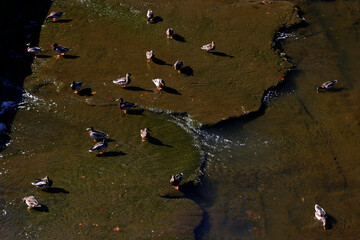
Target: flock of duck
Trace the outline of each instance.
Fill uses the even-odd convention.
[[[91,126],[86,129],[88,132],[90,137],[94,139],[97,143],[88,152],[97,152],[103,154],[108,145],[107,140],[108,134],[95,129]],[[31,184],[44,191],[46,191],[52,186],[53,182],[47,175],[45,178],[37,179],[33,182]],[[324,230],[326,229],[327,221],[328,217],[324,209],[317,204],[315,204],[315,214],[314,218],[322,222]],[[23,198],[23,201],[28,205],[28,209],[42,207],[35,198],[34,196],[28,196]],[[72,49],[61,46],[55,43],[51,46],[57,54],[56,58],[58,59]],[[124,88],[131,83],[131,74],[127,73],[125,77],[119,78],[112,82]],[[134,103],[126,102],[121,98],[119,98],[115,101],[119,101],[118,107],[125,113],[130,109],[137,105]],[[179,186],[183,177],[183,173],[179,173],[171,176],[170,183],[176,190],[179,190]],[[328,81],[316,88],[316,91],[331,89],[337,82],[337,80]],[[60,12],[52,12],[46,17],[45,21],[51,19],[55,22],[60,17],[66,13]],[[140,130],[140,134],[142,141],[147,141],[150,137],[150,128],[145,128]],[[43,50],[38,47],[32,47],[28,43],[27,52],[33,54],[35,59],[39,53]],[[165,85],[164,79],[157,78],[152,80],[158,90],[162,90]],[[72,81],[70,87],[76,94],[85,83]],[[215,42],[213,41],[210,43],[202,46],[201,48],[207,52],[210,52],[215,49]],[[174,69],[180,73],[184,65],[183,61],[179,60],[174,63]],[[146,52],[146,57],[148,62],[152,62],[155,57],[155,52],[152,50]],[[153,21],[154,15],[153,11],[149,9],[147,12],[147,23]],[[173,28],[168,28],[166,31],[167,38],[173,38],[174,32]]]
[[[108,134],[98,130],[96,130],[91,126],[86,129],[91,137],[97,142],[88,152],[99,152],[99,154],[103,154],[108,145],[107,140]],[[47,176],[46,177],[38,179],[31,183],[34,186],[44,191],[48,191],[54,182]],[[57,53],[56,59],[59,59],[72,49],[54,43],[51,46],[53,50]],[[124,101],[122,97],[115,100],[119,102],[118,106],[125,114],[130,109],[137,105],[134,103]],[[22,199],[27,205],[29,209],[36,208],[40,208],[41,206],[34,196],[27,196]],[[183,177],[183,173],[171,175],[170,183],[177,191],[178,189]],[[127,73],[125,77],[124,77],[115,80],[112,82],[124,88],[131,83],[130,73]],[[28,42],[27,47],[27,52],[34,55],[34,58],[37,58],[38,54],[44,49],[32,46]],[[51,19],[55,22],[59,18],[66,14],[62,12],[52,12],[46,17],[45,21]],[[71,81],[70,88],[77,94],[85,83],[83,82],[79,82]],[[142,141],[146,141],[150,139],[150,128],[145,128],[140,130],[140,134]],[[152,80],[156,86],[160,91],[165,85],[164,80],[157,78]],[[155,57],[155,52],[152,50],[146,52],[146,57],[148,62],[152,62]],[[181,73],[184,63],[183,61],[179,60],[174,65],[174,69]],[[214,42],[203,46],[200,48],[209,51],[215,50],[215,44]],[[147,13],[147,21],[149,22],[153,21],[154,17],[153,11],[149,9]],[[170,28],[166,30],[167,38],[172,38],[174,34],[174,30]]]

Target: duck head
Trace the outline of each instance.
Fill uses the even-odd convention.
[[[116,99],[117,102],[118,100],[120,104],[123,103],[124,99],[123,101],[123,98],[119,97],[121,98]]]

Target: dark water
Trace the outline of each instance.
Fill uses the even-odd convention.
[[[288,82],[269,95],[274,98],[269,104],[264,114],[247,121],[234,121],[211,130],[217,135],[221,136],[222,142],[215,149],[209,150],[211,161],[207,170],[208,175],[214,185],[217,197],[207,209],[209,217],[209,230],[202,236],[205,238],[246,239],[359,239],[359,232],[357,228],[359,211],[357,206],[359,197],[357,186],[359,182],[358,173],[360,154],[358,149],[359,143],[359,68],[359,36],[360,32],[359,23],[359,1],[306,1],[297,3],[304,12],[304,16],[308,25],[288,35],[282,46],[284,50],[295,62],[296,68],[290,72]],[[315,202],[323,206],[331,217],[331,229],[323,231],[319,222],[313,219]],[[317,94],[314,90],[321,82],[338,79],[338,84],[333,91]]]
[[[120,236],[125,239],[168,238],[192,238],[184,232],[193,232],[196,239],[357,239],[360,235],[357,228],[359,211],[358,206],[360,124],[359,93],[360,88],[359,71],[360,1],[302,1],[297,3],[304,12],[307,25],[287,34],[287,38],[281,42],[281,47],[297,66],[289,74],[286,81],[267,95],[265,110],[244,119],[228,121],[207,129],[200,129],[185,117],[154,113],[146,110],[137,114],[114,119],[114,105],[93,106],[90,111],[81,98],[74,97],[63,99],[54,93],[68,94],[57,78],[53,86],[45,86],[46,91],[37,90],[37,96],[30,94],[25,95],[12,126],[11,142],[1,154],[0,184],[1,188],[1,238],[9,239],[114,239]],[[203,188],[196,194],[186,194],[187,199],[178,199],[166,183],[173,172],[182,171],[188,176],[199,174],[191,171],[205,158]],[[110,156],[101,158],[89,155],[85,150],[94,144],[88,139],[84,129],[91,124],[108,133],[114,141],[109,144]],[[49,172],[55,180],[54,192],[49,194],[36,191],[29,186],[30,181]],[[33,193],[48,208],[48,212],[27,212],[20,198]],[[313,219],[315,202],[324,207],[330,216],[329,230],[323,231],[320,223]],[[139,142],[138,129],[150,126],[157,144],[143,144]],[[314,89],[324,82],[335,79],[339,80],[334,90],[317,94]],[[181,159],[181,163],[189,167],[178,166],[174,156]],[[84,109],[77,112],[76,105],[80,105]],[[113,227],[120,227],[120,232],[113,231]],[[64,105],[69,100],[73,105]],[[157,197],[170,196],[175,199]]]

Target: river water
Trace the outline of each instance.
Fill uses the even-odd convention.
[[[190,202],[179,205],[193,210],[195,226],[193,232],[196,239],[358,239],[360,235],[358,228],[359,205],[359,175],[360,111],[358,103],[360,99],[360,44],[360,1],[298,1],[298,5],[302,10],[307,23],[282,35],[279,45],[293,61],[295,66],[286,77],[286,81],[267,93],[261,110],[244,118],[225,121],[211,127],[200,129],[184,116],[154,113],[145,111],[140,123],[135,115],[126,116],[127,120],[109,120],[105,123],[101,120],[114,111],[106,106],[76,114],[74,109],[59,109],[56,101],[45,101],[32,95],[26,95],[27,102],[22,102],[12,127],[11,141],[1,155],[3,165],[0,176],[1,190],[1,238],[6,239],[114,239],[118,237],[112,228],[118,226],[125,230],[121,236],[128,239],[183,239],[180,229],[178,234],[161,236],[166,227],[156,229],[163,219],[163,225],[167,224],[164,214],[153,215],[154,219],[146,219],[149,205],[137,199],[135,195],[146,199],[147,192],[142,187],[151,188],[156,196],[160,192],[167,194],[167,187],[153,186],[147,182],[156,172],[166,172],[167,176],[157,176],[156,185],[167,180],[170,173],[161,166],[162,160],[182,152],[191,164],[195,158],[205,162],[201,167],[203,187]],[[89,124],[93,124],[112,133],[112,155],[101,159],[102,165],[98,165],[99,158],[90,158],[85,154],[74,150],[88,148],[91,143],[83,141],[84,135],[77,133]],[[35,173],[43,174],[50,169],[57,184],[54,192],[51,196],[28,189]],[[46,202],[49,212],[34,214],[27,212],[19,199],[26,193],[36,194]],[[154,146],[134,144],[138,141],[137,129],[145,125],[151,126],[157,139],[156,147],[166,148],[165,153],[154,154]],[[315,202],[323,207],[329,215],[329,229],[324,231],[320,222],[313,219]],[[324,82],[335,79],[339,80],[332,91],[316,93],[315,89]],[[168,201],[159,200],[154,204],[180,215],[181,211],[175,209],[172,199]],[[168,168],[191,175],[193,166],[183,169],[173,163],[167,163]],[[134,173],[140,173],[144,178],[140,187],[133,179],[126,177]],[[146,170],[141,169],[142,159],[147,159]],[[91,122],[86,119],[95,111],[97,115]],[[192,231],[190,227],[185,224],[177,228]],[[121,124],[121,132],[116,132],[116,124]],[[125,209],[128,203],[136,206],[129,210]],[[144,208],[145,214],[133,216]],[[199,209],[194,209],[192,200],[198,205]],[[59,129],[71,127],[66,133]],[[81,104],[74,97],[69,100]],[[56,131],[43,132],[53,127]],[[34,157],[39,160],[35,162],[28,160]],[[36,135],[41,135],[46,141],[39,139]],[[87,199],[100,199],[89,203]],[[200,208],[202,215],[196,216]],[[120,156],[122,161],[115,160]]]
[[[288,34],[282,35],[287,37],[282,46],[295,63],[296,68],[290,72],[286,83],[268,95],[271,100],[264,112],[250,119],[229,122],[211,130],[224,141],[209,146],[222,146],[209,149],[211,162],[206,172],[214,185],[217,198],[207,207],[209,226],[204,238],[225,239],[356,239],[360,236],[357,228],[359,212],[358,208],[359,194],[357,188],[359,181],[358,174],[360,154],[359,149],[359,98],[360,48],[359,1],[303,1],[297,3],[305,13],[304,17],[308,25]],[[331,217],[331,230],[322,231],[320,222],[313,219],[315,202],[323,207]],[[316,93],[315,89],[322,82],[338,79],[338,84],[332,92]]]

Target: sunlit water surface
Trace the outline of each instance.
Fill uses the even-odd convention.
[[[204,212],[201,223],[194,231],[197,239],[357,239],[360,235],[358,228],[359,204],[358,178],[360,153],[358,149],[360,141],[359,121],[360,59],[359,39],[360,33],[360,1],[331,1],[326,2],[298,2],[308,25],[293,32],[282,42],[282,48],[293,60],[296,66],[290,73],[285,83],[275,90],[271,91],[266,99],[266,110],[248,118],[228,121],[213,127],[201,130],[184,116],[153,113],[153,109],[146,110],[144,121],[140,123],[122,125],[125,134],[113,136],[119,145],[111,144],[115,156],[124,156],[123,161],[113,161],[108,158],[101,160],[95,158],[88,160],[86,154],[74,152],[70,157],[60,150],[68,145],[81,149],[88,148],[92,143],[83,141],[85,135],[77,133],[88,121],[65,116],[54,101],[45,101],[30,94],[25,94],[17,118],[14,122],[12,139],[7,150],[1,153],[0,183],[2,187],[0,220],[2,236],[14,239],[60,239],[55,233],[69,239],[74,238],[74,232],[88,239],[93,237],[116,238],[113,232],[108,235],[97,235],[109,231],[108,227],[118,224],[125,229],[142,228],[141,220],[150,225],[151,220],[140,219],[125,209],[115,213],[105,206],[118,206],[118,199],[127,193],[127,184],[132,186],[137,184],[127,181],[126,174],[139,170],[135,161],[160,161],[151,147],[131,144],[138,138],[137,129],[147,124],[155,129],[168,149],[187,141],[190,145],[182,146],[185,152],[199,151],[190,158],[198,157],[206,162],[201,170],[204,175],[204,190],[198,204]],[[47,169],[49,158],[57,183],[57,193],[47,198],[50,217],[39,212],[36,223],[17,197],[22,194],[33,193],[33,189],[29,190],[30,177],[26,174],[37,169],[42,173]],[[320,222],[313,219],[315,202],[326,209],[330,217],[329,230],[323,231]],[[339,80],[334,90],[317,94],[314,89],[324,82],[335,79]],[[66,132],[42,132],[52,121],[56,130],[73,126],[73,130]],[[145,237],[161,238],[161,230],[150,228]],[[147,178],[160,169],[150,162],[146,167],[151,171]],[[113,129],[102,122],[100,117],[94,122],[104,128]],[[99,116],[103,116],[112,111],[105,107],[99,111]],[[40,160],[35,165],[27,160],[36,155]],[[107,202],[85,202],[95,198],[105,198]],[[54,141],[44,142],[37,138],[39,134]],[[78,222],[77,215],[94,222]],[[176,140],[171,140],[171,135],[166,138],[169,132],[175,132]],[[79,223],[93,227],[79,230]],[[96,211],[84,211],[90,203]],[[120,193],[112,188],[113,183],[119,185]],[[168,181],[168,176],[162,176],[160,181]],[[99,209],[105,209],[106,216],[100,214]],[[141,197],[141,186],[136,186],[137,191]],[[107,221],[106,227],[101,226],[101,221]],[[38,129],[29,129],[31,125],[37,125]],[[17,142],[16,147],[11,149],[12,142]],[[114,119],[109,125],[119,124]],[[130,218],[131,227],[125,226]],[[60,151],[51,151],[58,146]],[[94,161],[103,161],[100,166]],[[179,153],[175,150],[167,155]],[[50,117],[47,112],[55,113]],[[69,212],[60,212],[64,208]]]

